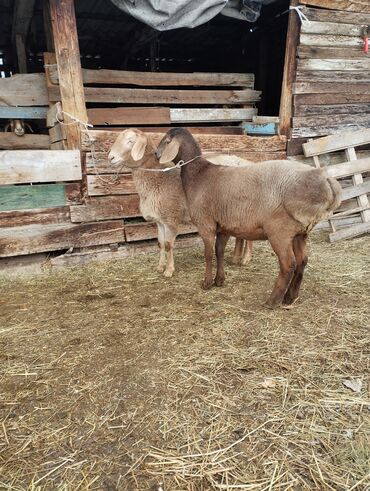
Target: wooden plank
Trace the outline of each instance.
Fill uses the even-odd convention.
[[[88,196],[120,195],[132,194],[136,193],[136,189],[134,183],[132,179],[132,175],[128,174],[119,174],[118,176],[114,175],[105,175],[104,177],[97,175],[87,175],[87,192]]]
[[[307,17],[311,21],[354,24],[363,25],[370,25],[370,14],[362,13],[357,13],[346,11],[342,11],[341,9],[335,10],[330,10],[320,9],[314,8],[302,7],[302,11]],[[309,3],[307,2],[300,2],[303,3]]]
[[[127,223],[125,226],[126,241],[129,242],[145,240],[157,238],[157,227],[155,223],[151,222],[142,222],[138,223]],[[179,235],[184,234],[198,232],[195,226],[191,224],[187,225],[184,224],[179,226]]]
[[[85,122],[87,121],[87,117],[81,68],[79,46],[74,6],[74,0],[50,0],[50,13],[55,47],[55,51],[57,63],[62,106],[64,111]],[[72,124],[65,127],[69,149],[78,149],[80,146],[80,126],[77,124]],[[66,115],[63,116],[67,124],[72,120]]]
[[[193,133],[200,134],[218,134],[227,135],[225,134],[239,135],[243,134],[242,128],[238,126],[223,126],[186,126],[189,131]],[[141,126],[140,129],[141,131],[149,133],[165,133],[174,126]],[[119,132],[131,127],[133,126],[113,126],[109,128],[109,131],[115,132]],[[94,129],[97,130],[106,130],[106,127],[95,126]]]
[[[243,123],[242,126],[245,133],[253,135],[253,134],[266,135],[274,135],[278,134],[278,125],[275,123]]]
[[[363,33],[363,29],[362,25],[339,23],[327,22],[312,21],[308,22],[303,22],[301,28],[301,33],[316,34],[338,35],[347,36],[354,36],[361,37]]]
[[[370,180],[364,182],[354,186],[350,186],[346,188],[343,189],[342,194],[342,200],[346,200],[359,196],[370,193]]]
[[[302,59],[298,60],[298,70],[318,70],[341,71],[365,71],[370,69],[370,58],[356,59],[329,59]]]
[[[363,44],[363,41],[361,37],[346,36],[338,35],[312,34],[301,33],[300,38],[300,44],[310,46],[324,46],[331,47],[329,46],[344,47],[357,47],[361,48]]]
[[[293,91],[294,94],[322,93],[343,94],[359,94],[363,95],[367,93],[369,87],[369,83],[352,83],[354,84],[335,82],[336,83],[304,82],[299,82],[294,84]]]
[[[260,137],[255,137],[244,135],[206,135],[193,133],[203,151],[214,151],[230,153],[239,152],[264,152],[285,151],[286,147],[286,138],[282,136]],[[82,150],[86,151],[90,151],[90,138],[94,138],[95,151],[108,151],[115,141],[117,137],[117,133],[113,131],[95,130],[89,131],[82,131]],[[148,133],[157,146],[164,135],[162,133]]]
[[[164,124],[171,124],[170,113],[170,108],[152,107],[120,107],[118,108],[100,108],[88,109],[87,112],[89,122],[94,125],[119,125]]]
[[[90,222],[110,219],[132,217],[137,217],[141,215],[139,207],[140,200],[138,195],[132,194],[133,195],[104,196],[96,198],[86,198],[85,203],[82,205],[70,206],[71,222]]]
[[[0,228],[9,227],[13,227],[31,225],[44,225],[54,223],[70,223],[70,214],[68,206],[61,206],[61,207],[37,209],[31,209],[19,211],[0,211]]]
[[[325,46],[326,47],[314,46],[304,46],[302,45],[298,47],[298,57],[305,59],[317,58],[322,59],[342,58],[359,59],[366,59],[368,55],[359,47],[353,48],[348,47],[346,48],[341,48]]]
[[[328,166],[326,167],[328,176],[337,178],[349,176],[365,172],[370,172],[370,157],[365,158]]]
[[[332,0],[300,0],[300,3],[313,6],[336,10],[340,11],[341,10],[353,12],[359,12],[370,13],[370,5],[368,0],[335,0],[335,2]]]
[[[341,104],[327,105],[302,105],[296,106],[294,112],[295,116],[329,115],[341,114],[348,115],[355,115],[363,113],[370,113],[370,101],[369,103],[357,104],[347,104],[339,105]]]
[[[324,153],[328,153],[346,149],[346,148],[360,146],[370,143],[370,129],[356,132],[352,132],[344,133],[339,136],[335,135],[333,136],[329,136],[316,140],[309,141],[303,145],[304,155],[306,156],[320,155]]]
[[[64,120],[64,117],[62,111],[62,106],[60,102],[51,105],[47,111],[47,117],[46,124],[48,128],[52,128],[53,127],[60,122]]]
[[[226,108],[170,108],[170,122],[173,123],[219,122],[238,121],[246,121],[251,120],[253,116],[257,114],[257,109],[253,108],[233,108],[235,109]]]
[[[106,174],[113,174],[118,171],[107,160],[107,152],[96,152],[95,155],[97,162],[94,166],[92,155],[89,151],[86,155],[86,166],[85,164],[86,174],[94,175],[99,174],[103,176]],[[283,151],[261,151],[251,152],[245,151],[243,152],[233,152],[232,155],[235,155],[249,161],[257,162],[267,160],[273,160],[286,159],[286,153]],[[120,174],[128,173],[132,172],[129,168],[119,167]],[[204,155],[207,159],[207,154],[205,151]],[[302,154],[302,148],[300,150]]]
[[[296,82],[330,82],[341,83],[345,82],[350,84],[359,83],[370,82],[370,75],[369,71],[354,71],[320,70],[297,70]]]
[[[60,123],[56,123],[53,127],[49,129],[49,135],[50,143],[53,144],[57,142],[60,142],[67,139],[66,127]]]
[[[4,106],[0,106],[0,119],[46,119],[47,109],[46,107],[18,107]]]
[[[330,126],[341,125],[341,126],[349,124],[364,125],[370,128],[370,114],[331,114],[327,115],[316,115],[300,117],[293,117],[293,127],[302,128],[300,127],[318,126],[316,127],[325,126]]]
[[[351,238],[368,233],[370,232],[370,222],[366,222],[364,223],[360,223],[344,229],[329,234],[329,239],[331,243],[337,242],[337,241]]]
[[[366,123],[359,124],[355,123],[350,123],[346,124],[341,124],[322,126],[298,127],[293,127],[292,132],[292,138],[304,138],[323,137],[327,135],[339,135],[345,132],[354,132],[361,131],[365,129],[370,128],[370,124]]]
[[[0,78],[0,106],[48,106],[48,99],[45,81],[45,77],[43,73],[35,73],[33,74],[16,74],[11,77],[4,78]]]
[[[5,150],[11,150],[34,149],[50,149],[50,141],[48,135],[30,134],[26,134],[20,137],[16,135],[12,132],[0,132],[0,149]]]
[[[369,201],[367,195],[365,194],[356,197],[358,207],[365,208],[360,213],[361,218],[363,222],[370,222],[370,212],[368,209],[369,205]],[[357,158],[356,152],[354,147],[350,147],[345,149],[346,158],[349,162],[356,163],[361,162]],[[352,181],[353,185],[358,185],[363,183],[363,178],[360,170],[357,174],[357,172],[352,175]],[[368,164],[368,169],[370,173],[370,158]]]
[[[250,89],[240,90],[207,90],[147,89],[109,88],[85,87],[85,102],[104,103],[147,104],[240,104],[259,101],[261,92]],[[52,100],[58,100],[58,87],[51,88]],[[64,102],[62,101],[64,110],[66,110]]]
[[[68,204],[77,204],[80,200],[80,186],[75,182],[70,184],[46,184],[40,185],[0,186],[0,211],[11,210],[37,209],[42,208],[59,207]]]
[[[289,15],[285,53],[283,77],[282,84],[280,105],[279,118],[279,133],[288,137],[290,136],[291,130],[291,119],[293,112],[293,100],[292,96],[293,92],[293,84],[295,80],[296,68],[297,61],[296,58],[296,51],[298,44],[300,24],[297,13],[291,10]],[[293,7],[298,5],[298,0],[291,0],[289,5]]]
[[[366,103],[370,103],[370,93],[366,92],[361,94],[344,94],[339,92],[334,94],[326,93],[304,93],[294,96],[294,103],[295,107],[304,104],[339,104]]]
[[[274,123],[277,124],[279,123],[279,117],[277,116],[264,116],[256,115],[252,117],[252,122],[258,124]]]
[[[123,220],[117,220],[86,224],[65,224],[39,225],[33,225],[0,229],[0,257],[5,257],[57,250],[111,243],[119,243],[125,241]]]
[[[17,150],[13,151],[4,151],[0,152],[0,184],[12,184],[46,182],[61,181],[71,181],[80,180],[82,177],[80,161],[80,153],[76,151],[38,150]]]
[[[82,69],[83,80],[84,84],[134,85],[141,86],[239,86],[253,88],[254,84],[254,73],[204,73],[200,72],[188,73],[150,72],[112,70],[103,69],[96,70]],[[53,78],[55,83],[57,83],[57,74],[54,70]]]

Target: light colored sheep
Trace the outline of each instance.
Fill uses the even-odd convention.
[[[252,164],[244,167],[228,167],[214,165],[201,156],[201,149],[189,131],[183,128],[172,128],[163,138],[156,151],[157,158],[163,163],[170,161],[188,163],[181,167],[181,176],[190,214],[204,243],[206,267],[203,289],[208,289],[213,285],[222,286],[225,278],[224,269],[224,253],[225,245],[230,235],[247,240],[268,240],[279,259],[280,271],[267,305],[272,308],[283,304],[291,306],[298,297],[304,270],[307,263],[306,241],[308,232],[320,221],[328,216],[339,206],[341,199],[341,188],[337,180],[327,177],[325,169],[314,169],[307,165],[291,161],[268,161],[256,165]],[[214,281],[212,273],[212,260],[216,235],[217,274]]]
[[[174,270],[173,248],[180,223],[190,223],[190,218],[187,209],[186,199],[183,189],[179,170],[175,169],[165,173],[158,170],[162,168],[155,156],[155,147],[150,137],[138,129],[128,129],[120,133],[107,156],[111,164],[116,166],[122,164],[131,169],[134,182],[140,198],[140,210],[145,220],[156,222],[158,231],[158,241],[160,249],[158,271],[163,272],[165,277],[172,277]],[[245,264],[251,259],[251,244],[247,245],[243,251],[244,240],[237,239],[232,262]]]

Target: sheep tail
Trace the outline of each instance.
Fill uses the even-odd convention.
[[[329,177],[328,176],[327,181],[328,183],[332,193],[332,199],[330,204],[328,208],[328,210],[333,211],[338,208],[341,203],[342,199],[342,189],[340,185],[336,179]]]

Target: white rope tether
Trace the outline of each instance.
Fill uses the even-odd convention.
[[[302,24],[307,23],[307,24],[311,24],[311,22],[307,17],[302,10],[303,6],[291,6],[290,5],[289,10],[295,10],[297,13]]]
[[[180,161],[176,163],[173,167],[169,167],[158,169],[153,169],[141,168],[139,169],[143,171],[154,172],[166,172],[181,168],[182,167],[192,162],[198,158],[202,156],[200,155],[197,156],[187,161],[180,160]]]

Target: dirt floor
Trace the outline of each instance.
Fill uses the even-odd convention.
[[[310,260],[299,300],[293,310],[268,310],[264,306],[278,267],[266,243],[256,243],[253,262],[243,268],[227,264],[227,285],[205,292],[200,289],[203,266],[202,250],[197,248],[176,252],[177,274],[170,280],[156,273],[156,254],[16,279],[1,279],[0,314],[0,395],[0,490],[105,490],[203,491],[208,490],[296,491],[329,490],[370,490],[370,405],[369,394],[370,314],[370,237],[329,245],[322,234],[312,237]]]

